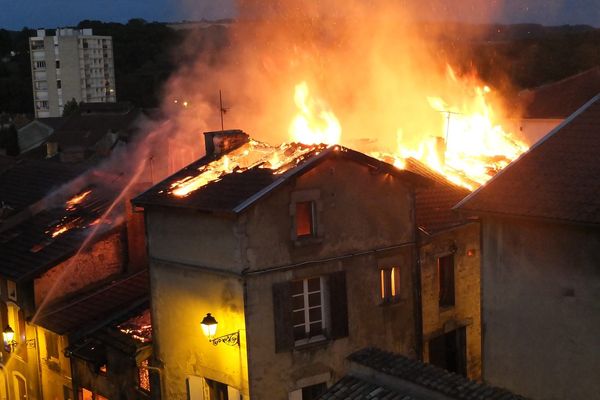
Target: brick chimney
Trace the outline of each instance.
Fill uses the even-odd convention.
[[[226,130],[222,131],[204,132],[206,156],[224,154],[248,142],[249,137],[243,130]]]

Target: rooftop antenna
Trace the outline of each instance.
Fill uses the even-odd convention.
[[[220,109],[221,131],[224,131],[224,115],[227,111],[227,109],[223,107],[222,97],[222,93],[220,89],[219,91],[219,95]]]

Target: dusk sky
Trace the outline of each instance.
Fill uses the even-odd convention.
[[[142,18],[149,21],[171,22],[185,20],[213,19],[231,17],[235,16],[234,0],[0,0],[1,9],[0,18],[0,28],[18,30],[26,26],[30,28],[49,28],[74,25],[84,19],[94,19],[104,21],[125,22],[132,18]],[[600,0],[465,0],[461,1],[449,0],[419,0],[417,4],[423,19],[430,19],[434,14],[439,18],[469,22],[488,22],[517,23],[528,22],[548,25],[585,24],[600,27]],[[414,0],[398,0],[408,4]],[[490,11],[490,4],[494,11]]]

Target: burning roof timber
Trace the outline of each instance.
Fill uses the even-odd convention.
[[[600,203],[598,178],[600,171],[600,93],[542,139],[527,152],[508,166],[487,183],[462,201],[455,207],[461,211],[474,214],[490,214],[541,219],[572,223],[600,225]]]
[[[284,183],[310,170],[326,159],[335,158],[342,158],[366,165],[374,170],[404,179],[416,186],[425,186],[432,183],[429,179],[407,170],[403,170],[354,150],[338,145],[306,145],[298,143],[287,143],[274,147],[249,139],[243,131],[206,132],[207,155],[184,168],[153,187],[133,200],[134,204],[140,206],[159,206],[187,208],[210,212],[239,214]],[[235,136],[240,140],[231,140]]]
[[[56,203],[14,227],[0,233],[0,275],[18,281],[29,279],[34,277],[75,254],[84,242],[88,233],[95,227],[99,229],[98,233],[105,233],[117,227],[115,217],[102,218],[110,205],[110,201],[94,188],[90,187],[83,190],[62,202]]]

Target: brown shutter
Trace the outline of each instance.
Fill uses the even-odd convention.
[[[348,316],[347,303],[346,280],[345,270],[333,273],[329,277],[330,305],[330,319],[331,323],[330,334],[331,340],[348,336]]]
[[[283,352],[292,349],[294,344],[292,319],[291,300],[291,286],[289,282],[282,282],[273,285],[273,310],[275,333],[275,349],[276,353]]]

